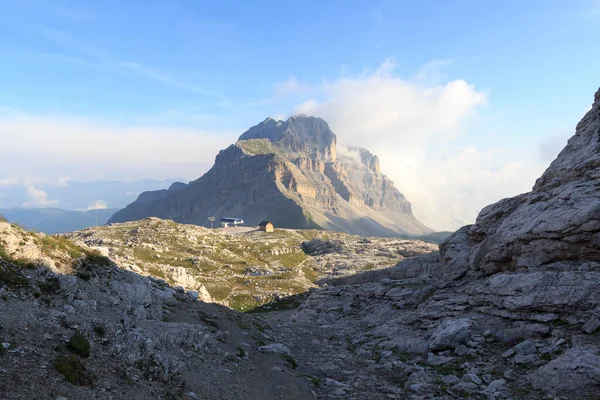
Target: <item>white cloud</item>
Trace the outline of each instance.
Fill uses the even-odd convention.
[[[16,185],[20,183],[19,179],[18,179],[14,177],[10,177],[8,178],[0,178],[0,186],[11,186]]]
[[[54,200],[49,200],[48,195],[45,191],[37,189],[32,185],[26,187],[26,194],[27,200],[22,205],[22,207],[30,208],[54,206],[58,204],[58,201]]]
[[[297,91],[302,88],[302,86],[295,76],[291,76],[288,80],[282,83],[275,85],[275,92],[274,96],[281,96],[289,94]]]
[[[39,117],[12,113],[9,117],[0,115],[0,148],[0,182],[33,182],[43,180],[57,180],[59,185],[66,185],[71,180],[86,181],[111,179],[132,180],[151,177],[159,179],[173,177],[195,179],[210,167],[218,151],[234,142],[239,132],[211,132],[180,128],[149,128],[141,126],[117,126],[96,121],[72,118]]]
[[[285,120],[286,119],[286,115],[282,113],[278,113],[273,115],[272,114],[271,118],[277,121],[281,120]]]
[[[547,160],[541,162],[534,156],[536,149],[531,149],[527,158],[527,149],[519,149],[518,145],[509,143],[503,148],[482,148],[472,145],[478,142],[468,128],[469,124],[478,119],[477,110],[487,103],[487,94],[461,79],[439,84],[443,77],[439,69],[452,61],[433,62],[423,67],[410,81],[394,75],[394,63],[388,60],[375,71],[356,77],[344,77],[311,87],[307,85],[297,90],[300,94],[309,93],[295,108],[294,112],[300,112],[324,118],[338,137],[338,142],[365,147],[379,156],[383,172],[395,182],[397,188],[411,201],[415,215],[426,224],[437,230],[453,230],[467,223],[472,223],[481,208],[502,198],[528,191],[547,165]],[[477,133],[477,137],[483,137],[488,133],[484,130]]]
[[[106,201],[102,200],[97,200],[95,201],[90,203],[87,208],[86,210],[93,210],[102,209],[106,209],[108,208],[108,204]]]
[[[462,80],[453,81],[443,86],[426,87],[392,76],[393,64],[387,61],[371,75],[358,78],[346,78],[322,84],[327,97],[323,102],[312,98],[297,106],[293,111],[321,116],[340,131],[343,141],[353,144],[358,144],[375,140],[389,141],[391,135],[403,139],[403,144],[421,144],[435,137],[452,138],[461,133],[465,121],[474,111],[476,107],[485,103],[487,96]]]

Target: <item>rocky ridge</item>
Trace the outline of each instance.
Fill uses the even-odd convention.
[[[203,176],[187,185],[179,183],[166,190],[142,193],[136,201],[113,215],[109,222],[123,222],[154,217],[205,226],[209,216],[228,217],[241,217],[250,226],[256,226],[261,220],[271,220],[277,227],[302,229],[315,228],[340,231],[365,236],[379,236],[418,235],[432,232],[413,216],[410,204],[381,171],[378,158],[365,149],[345,146],[343,152],[338,151],[337,138],[324,120],[297,114],[286,121],[279,121],[269,118],[242,134],[237,143],[220,152],[216,157],[214,166]]]
[[[198,292],[200,300],[219,303],[243,311],[280,299],[305,292],[316,287],[316,282],[325,277],[337,277],[365,270],[386,268],[395,265],[404,258],[435,251],[438,246],[420,241],[391,238],[365,238],[331,231],[277,229],[273,234],[258,231],[211,229],[152,218],[139,221],[92,228],[60,236],[110,257],[120,268],[144,275],[150,275],[164,280],[169,284]]]

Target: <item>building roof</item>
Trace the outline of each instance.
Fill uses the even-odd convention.
[[[261,222],[260,222],[259,226],[265,226],[269,224],[274,225],[269,221],[263,221]]]
[[[221,222],[234,223],[243,223],[243,220],[240,218],[221,218],[220,220]]]

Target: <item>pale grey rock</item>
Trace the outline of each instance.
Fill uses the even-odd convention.
[[[456,390],[458,390],[464,392],[471,393],[475,393],[479,391],[479,389],[478,385],[472,382],[469,382],[461,381],[452,387]]]
[[[455,359],[456,358],[452,357],[439,356],[432,353],[428,353],[426,362],[430,365],[435,366],[443,365],[451,362],[455,360]]]
[[[94,300],[74,300],[73,303],[73,307],[81,311],[95,311],[97,307],[97,302]]]
[[[477,385],[481,385],[483,382],[475,373],[472,373],[470,372],[464,375],[463,375],[462,379],[464,382],[468,382],[473,383]]]
[[[502,357],[505,358],[509,358],[515,355],[515,351],[514,348],[511,348],[502,353]]]
[[[534,341],[530,339],[528,339],[518,344],[513,348],[516,353],[525,356],[530,355],[537,354],[537,348]]]
[[[568,396],[576,393],[581,398],[592,398],[600,392],[600,357],[597,349],[572,348],[568,350],[562,355],[543,366],[529,375],[529,379],[533,387],[555,396]]]
[[[448,385],[452,385],[457,383],[460,382],[460,379],[454,375],[444,375],[442,378],[442,382]]]
[[[585,333],[590,334],[591,334],[600,329],[600,318],[597,317],[593,317],[584,324],[582,328]]]
[[[469,352],[469,350],[465,345],[461,344],[460,344],[454,349],[455,353],[459,356],[463,356]]]
[[[290,355],[291,354],[289,350],[284,344],[280,343],[273,343],[267,345],[261,346],[259,347],[259,351],[265,353],[274,353]]]
[[[466,318],[460,318],[456,319],[448,319],[443,321],[432,334],[429,346],[433,351],[440,350],[453,349],[460,344],[464,344],[469,340],[472,323],[470,319]]]
[[[440,251],[442,260],[445,264],[444,273],[444,278],[451,280],[457,279],[465,275],[465,274],[469,269],[469,256],[472,246],[471,240],[468,234],[471,225],[468,225],[461,228],[440,244]]]
[[[483,392],[486,396],[488,400],[503,400],[511,398],[507,392],[507,384],[506,380],[502,379],[498,379],[493,381],[485,388]]]
[[[521,355],[523,354],[517,354],[512,360],[513,363],[518,364],[529,364],[533,363],[539,359],[539,357],[535,354]]]

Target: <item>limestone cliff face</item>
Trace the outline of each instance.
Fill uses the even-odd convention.
[[[600,89],[596,94],[592,108],[577,125],[575,135],[569,140],[567,145],[535,184],[532,191],[509,199],[502,200],[483,209],[474,225],[464,227],[442,244],[441,252],[450,267],[468,267],[472,270],[492,273],[501,270],[538,266],[556,262],[567,262],[575,260],[579,263],[600,260]]]
[[[344,148],[343,154],[338,155],[336,137],[324,120],[297,114],[286,121],[276,121],[269,118],[242,134],[237,143],[218,153],[214,165],[204,176],[186,185],[179,185],[163,191],[142,193],[136,201],[114,215],[109,222],[124,222],[152,216],[187,223],[206,225],[208,216],[225,217],[242,217],[250,227],[267,218],[279,227],[296,228],[323,228],[363,235],[380,236],[403,234],[423,234],[431,231],[412,216],[410,204],[387,177],[381,173],[378,158],[364,149],[353,147]]]

